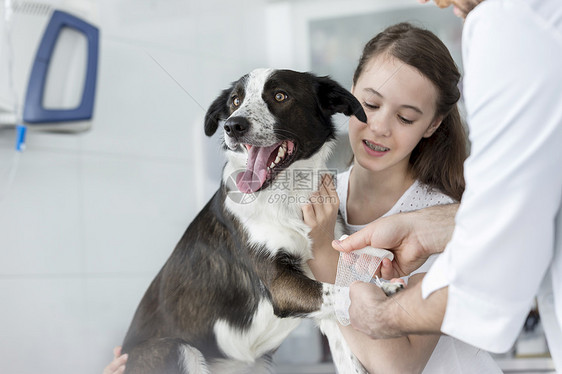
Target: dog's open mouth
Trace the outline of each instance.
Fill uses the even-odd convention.
[[[274,178],[282,169],[290,164],[293,158],[295,150],[295,144],[291,141],[285,140],[268,147],[259,147],[247,144],[245,145],[248,151],[248,159],[245,171],[238,174],[236,178],[236,184],[240,192],[245,193],[252,193],[256,192],[262,188]]]

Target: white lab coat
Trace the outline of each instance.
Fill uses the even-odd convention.
[[[560,339],[560,327],[552,321],[562,325],[562,221],[561,212],[562,190],[562,0],[486,0],[476,7],[467,17],[463,33],[463,60],[465,71],[463,92],[467,110],[472,153],[465,163],[466,190],[457,215],[452,240],[427,274],[422,284],[422,292],[424,299],[437,289],[448,286],[448,303],[441,331],[471,344],[492,352],[505,352],[512,346],[521,329],[535,296],[539,293],[539,307],[552,317],[555,305],[557,318],[543,318],[550,349],[558,368],[562,370],[562,345],[553,345],[554,339]],[[547,287],[539,287],[550,269],[553,278],[544,280],[553,287],[549,297]]]

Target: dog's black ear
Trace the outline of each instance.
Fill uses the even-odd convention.
[[[337,113],[342,113],[348,116],[354,115],[361,121],[365,123],[367,122],[367,118],[362,106],[358,100],[349,91],[345,89],[338,83],[328,77],[317,77],[317,93],[322,109],[330,115]]]
[[[229,115],[228,111],[227,104],[232,88],[224,89],[221,94],[216,98],[210,106],[205,116],[204,124],[205,134],[208,136],[212,136],[216,131],[218,127],[220,121],[226,119]]]

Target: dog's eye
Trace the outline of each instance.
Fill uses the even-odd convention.
[[[285,101],[288,97],[285,93],[281,92],[279,92],[275,94],[275,99],[277,102],[281,102]]]
[[[237,96],[233,96],[232,99],[232,104],[236,107],[240,106],[241,102],[240,98]]]

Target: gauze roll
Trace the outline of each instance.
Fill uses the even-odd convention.
[[[392,252],[383,249],[375,248],[369,246],[362,249],[347,253],[341,252],[338,263],[335,285],[335,311],[338,321],[344,326],[350,325],[349,316],[349,309],[351,302],[349,296],[349,287],[354,281],[371,282],[374,274],[384,258],[388,258],[393,261],[394,256]],[[343,235],[339,240],[344,240],[349,235]]]

